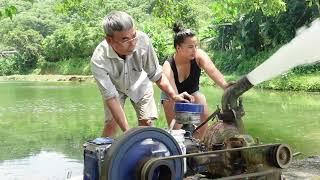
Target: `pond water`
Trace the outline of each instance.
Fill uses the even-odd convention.
[[[85,83],[29,82],[11,82],[0,82],[0,137],[1,141],[0,152],[0,177],[5,180],[13,179],[17,180],[31,179],[35,180],[52,179],[64,179],[68,177],[81,175],[83,166],[82,145],[86,140],[93,139],[100,136],[103,123],[103,113],[101,97],[95,84]],[[251,89],[243,95],[243,102],[246,113],[244,117],[246,132],[254,137],[258,137],[262,143],[287,143],[293,148],[294,152],[300,152],[305,156],[320,155],[320,110],[320,93],[290,92],[280,92]],[[200,90],[207,96],[211,112],[213,112],[220,101],[222,93],[220,89],[205,87]],[[131,104],[127,102],[125,109],[131,127],[136,126],[135,114]],[[163,112],[160,110],[160,117],[156,124],[159,127],[165,127]],[[159,91],[156,87],[156,98],[159,99]]]

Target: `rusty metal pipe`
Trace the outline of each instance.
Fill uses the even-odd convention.
[[[249,82],[249,81],[246,76],[245,76],[240,79],[234,84],[227,88],[224,93],[222,99],[222,109],[223,111],[227,111],[231,109],[236,109],[237,107],[237,100],[239,97],[241,95],[248,90],[254,86]]]
[[[221,100],[222,108],[222,120],[226,122],[233,123],[234,123],[239,130],[240,133],[244,133],[244,129],[243,122],[242,123],[241,117],[244,113],[241,103],[239,105],[238,101],[239,97],[245,92],[247,91],[254,86],[249,81],[246,76],[245,76],[240,79],[237,82],[226,89],[222,97],[222,102]]]

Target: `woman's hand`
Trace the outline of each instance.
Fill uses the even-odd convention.
[[[236,83],[235,81],[231,81],[227,82],[227,83],[223,89],[225,90],[230,87]]]

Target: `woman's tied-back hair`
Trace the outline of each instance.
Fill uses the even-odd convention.
[[[175,34],[174,35],[174,46],[176,49],[177,45],[179,45],[184,42],[186,38],[190,37],[194,37],[195,35],[195,34],[192,30],[183,28],[180,23],[174,23],[173,28],[172,28]]]
[[[115,31],[126,31],[131,29],[134,25],[134,21],[132,17],[126,13],[121,11],[112,11],[104,18],[103,23],[103,25],[104,31],[107,36],[112,36]]]

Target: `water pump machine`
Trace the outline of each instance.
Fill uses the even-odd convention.
[[[220,110],[219,106],[204,123],[200,123],[200,116],[203,111],[203,106],[199,104],[185,103],[175,103],[176,122],[182,124],[182,129],[178,130],[168,130],[152,127],[141,127],[133,128],[116,140],[108,138],[97,138],[96,140],[85,143],[84,147],[84,180],[179,180],[191,178],[196,179],[263,179],[274,180],[281,179],[281,171],[289,166],[292,160],[292,150],[287,144],[262,144],[246,133],[243,125],[242,118],[244,111],[240,95],[254,86],[244,77],[238,81],[226,90],[223,95]],[[193,133],[205,123],[215,118],[217,119],[208,128],[203,138],[199,140],[193,137]]]

